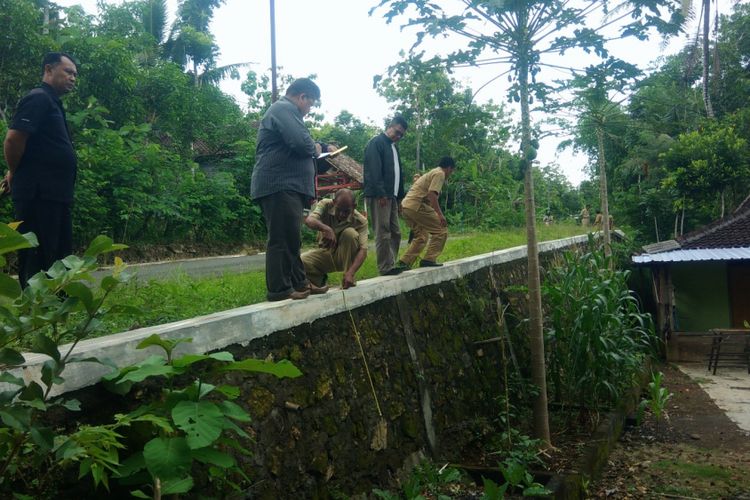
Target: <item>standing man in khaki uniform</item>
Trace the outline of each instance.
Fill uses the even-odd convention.
[[[580,213],[581,221],[582,226],[586,228],[590,226],[590,214],[589,205],[585,205],[583,209],[582,209]]]
[[[456,167],[452,157],[443,157],[440,161],[438,167],[423,175],[413,184],[402,203],[402,215],[413,233],[414,238],[399,262],[400,266],[411,266],[427,245],[426,253],[420,262],[420,267],[438,267],[443,265],[436,262],[437,257],[442,253],[447,237],[447,222],[439,206],[438,198],[445,181],[452,174]]]
[[[306,219],[305,224],[311,229],[319,231],[318,239],[320,248],[306,252],[301,256],[307,278],[318,287],[326,286],[328,272],[344,272],[341,288],[346,289],[356,285],[355,275],[367,257],[368,234],[367,219],[355,209],[354,195],[348,188],[337,191],[333,199],[322,199]]]

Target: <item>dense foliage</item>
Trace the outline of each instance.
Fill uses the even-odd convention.
[[[566,253],[558,265],[552,267],[543,286],[547,309],[545,334],[548,347],[548,368],[552,399],[566,406],[580,406],[594,410],[615,403],[623,392],[632,386],[646,359],[656,349],[656,338],[650,315],[641,313],[639,304],[628,287],[628,272],[614,269],[610,262],[612,257],[605,257],[604,252],[595,248],[592,239],[588,253]]]
[[[167,26],[164,0],[132,0],[116,5],[102,2],[96,15],[33,0],[0,0],[0,26],[6,41],[0,49],[0,134],[4,135],[19,98],[38,83],[40,55],[51,49],[72,53],[78,62],[79,77],[76,91],[64,98],[79,159],[79,173],[74,214],[74,233],[78,246],[100,233],[131,245],[149,242],[254,242],[263,240],[264,230],[259,208],[249,198],[249,183],[253,165],[257,121],[270,104],[269,76],[249,71],[241,87],[248,100],[240,104],[216,87],[222,77],[239,77],[243,64],[216,67],[218,49],[208,28],[213,12],[224,3],[220,1],[182,0],[173,26]],[[382,76],[377,89],[392,103],[393,111],[403,112],[413,124],[401,148],[409,179],[415,170],[432,168],[441,155],[454,154],[462,167],[444,198],[454,222],[471,227],[522,226],[521,183],[511,174],[505,145],[510,136],[511,125],[501,105],[474,103],[472,90],[456,82],[442,65],[407,56]],[[348,154],[361,162],[366,143],[384,125],[367,123],[344,110],[330,122],[315,112],[309,118],[315,139],[349,146]],[[542,182],[544,192],[564,194],[541,198],[561,214],[577,212],[579,204],[569,184],[553,171]],[[10,201],[0,201],[0,215],[6,220],[13,220]],[[288,75],[280,77],[282,89],[293,79]]]

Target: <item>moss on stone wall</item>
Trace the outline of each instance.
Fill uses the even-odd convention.
[[[247,493],[253,498],[328,498],[331,492],[346,496],[370,490],[374,484],[386,484],[402,465],[406,457],[419,450],[430,450],[423,402],[429,397],[429,425],[436,435],[435,458],[448,461],[460,458],[461,450],[478,442],[491,430],[498,414],[503,372],[499,342],[478,343],[498,337],[496,297],[509,306],[504,316],[519,367],[529,366],[524,319],[527,311],[525,294],[526,260],[484,269],[456,280],[411,291],[400,298],[388,298],[351,312],[360,335],[374,389],[370,385],[349,313],[331,316],[227,349],[237,358],[290,359],[304,372],[302,378],[279,380],[269,375],[224,375],[224,379],[207,382],[238,384],[242,394],[239,401],[253,417],[246,429],[255,440],[241,444],[253,452],[251,459],[237,457],[253,483]],[[374,451],[374,438],[384,422],[387,429],[387,447]],[[411,358],[402,317],[408,322],[417,362]],[[489,272],[493,272],[497,289],[493,288]]]

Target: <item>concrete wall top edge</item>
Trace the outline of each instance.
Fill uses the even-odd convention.
[[[515,261],[526,257],[526,245],[447,262],[443,267],[415,269],[397,276],[377,277],[359,282],[358,286],[346,290],[334,289],[323,295],[312,296],[302,301],[265,302],[162,325],[138,329],[80,342],[73,351],[76,356],[106,358],[121,367],[136,363],[155,353],[154,349],[139,350],[135,347],[144,339],[154,334],[170,339],[190,337],[193,342],[180,345],[181,353],[204,353],[236,344],[246,344],[255,339],[302,324],[357,308],[416,289],[457,279],[486,267]],[[91,363],[75,363],[67,366],[64,373],[65,383],[54,388],[53,396],[95,384],[107,370],[103,367],[94,368]],[[27,380],[40,380],[42,364],[49,358],[41,354],[25,353],[25,367],[15,369],[10,372]],[[544,253],[587,242],[588,235],[572,237],[539,243],[539,252]],[[0,390],[11,390],[7,384],[0,384]],[[70,345],[60,347],[62,352],[66,352]]]

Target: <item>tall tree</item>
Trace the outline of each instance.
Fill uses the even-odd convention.
[[[573,78],[569,85],[576,97],[570,104],[578,114],[575,141],[579,147],[597,159],[597,166],[599,178],[600,205],[603,221],[608,221],[610,214],[607,175],[608,164],[607,160],[608,146],[612,141],[623,137],[629,120],[619,105],[624,99],[624,93],[628,85],[640,72],[635,66],[617,59],[610,58],[600,64],[587,67],[584,73]],[[611,239],[609,223],[602,223],[605,254],[611,254]]]
[[[538,387],[539,393],[534,402],[534,432],[537,437],[550,444],[547,402],[538,250],[537,246],[532,163],[536,157],[536,144],[532,134],[530,107],[533,95],[544,100],[548,88],[535,80],[543,64],[541,57],[547,54],[560,53],[579,47],[606,56],[603,26],[598,29],[591,27],[594,13],[607,13],[614,2],[587,0],[576,3],[551,0],[457,0],[439,5],[429,0],[380,0],[377,6],[387,6],[386,18],[389,22],[400,15],[410,15],[407,25],[419,28],[417,45],[427,36],[442,36],[456,35],[462,39],[462,47],[468,39],[468,48],[455,51],[449,59],[479,63],[483,54],[501,54],[492,61],[509,65],[513,81],[511,92],[521,109],[521,153],[524,171],[528,258],[530,341],[532,356],[532,380]],[[626,10],[616,20],[629,19],[621,28],[620,34],[646,37],[650,26],[656,26],[666,31],[677,31],[662,18],[663,9],[674,16],[680,14],[671,0],[637,0],[620,2],[616,5]]]

